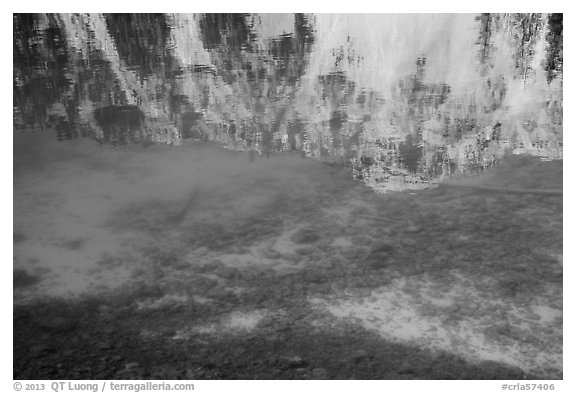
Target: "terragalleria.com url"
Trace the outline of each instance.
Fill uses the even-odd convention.
[[[129,391],[136,392],[149,390],[168,391],[172,390],[179,391],[194,391],[194,384],[190,383],[180,383],[172,384],[161,382],[163,383],[155,383],[151,382],[141,383],[118,383],[110,382],[110,391]]]

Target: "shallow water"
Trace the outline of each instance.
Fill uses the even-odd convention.
[[[134,15],[58,15],[14,15],[14,304],[25,307],[46,299],[71,301],[114,296],[154,288],[155,296],[134,296],[133,312],[186,311],[167,337],[173,341],[263,332],[289,320],[321,333],[351,323],[386,340],[458,357],[472,364],[491,360],[539,378],[562,378],[562,22],[557,15]],[[152,326],[142,326],[142,337],[154,335]],[[33,371],[15,370],[15,375],[38,377]]]

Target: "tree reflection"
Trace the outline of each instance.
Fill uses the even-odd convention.
[[[113,14],[105,14],[106,26],[113,39],[120,58],[126,63],[127,68],[135,70],[140,77],[146,77],[152,75],[165,75],[170,69],[170,57],[167,51],[167,41],[169,30],[163,14]]]
[[[17,117],[15,125],[21,127],[33,127],[37,125],[43,128],[54,124],[58,115],[66,117],[65,113],[52,114],[50,110],[64,95],[73,82],[67,77],[66,68],[70,59],[66,39],[57,26],[58,22],[55,15],[13,14],[14,34],[13,57],[14,63],[13,96]]]

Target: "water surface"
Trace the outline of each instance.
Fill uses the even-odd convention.
[[[31,311],[21,333],[15,332],[15,378],[111,378],[162,377],[160,363],[181,367],[175,359],[151,360],[130,372],[122,360],[46,368],[29,366],[45,339],[33,329],[50,327],[49,339],[68,341],[68,335],[97,337],[101,324],[129,330],[140,339],[213,348],[217,373],[203,364],[185,379],[249,377],[303,379],[325,374],[331,378],[546,378],[562,378],[562,15],[553,14],[345,15],[15,14],[14,23],[14,304],[29,311],[40,301],[101,302],[78,315],[69,310],[77,324],[61,332]],[[411,369],[367,353],[370,363],[331,364],[346,352],[365,350],[346,335],[350,325],[364,345],[402,345],[406,352],[425,351],[424,359],[461,359],[441,371]],[[254,357],[307,355],[307,367],[259,366],[246,374],[225,365],[237,348],[222,339],[269,337]],[[299,354],[285,354],[274,340],[301,346]],[[334,334],[345,347],[326,349],[323,339]],[[62,363],[61,351],[48,351],[45,362]],[[490,362],[497,368],[474,368]],[[236,356],[245,365],[248,353]],[[309,344],[303,336],[318,337]],[[125,340],[110,333],[110,340]]]

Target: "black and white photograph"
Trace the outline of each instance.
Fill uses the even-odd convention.
[[[563,13],[13,13],[13,108],[12,112],[13,234],[13,381],[45,380],[45,391],[55,391],[49,381],[118,381],[166,381],[181,380],[181,391],[194,391],[191,381],[234,380],[504,380],[516,388],[529,379],[549,391],[563,378]]]

